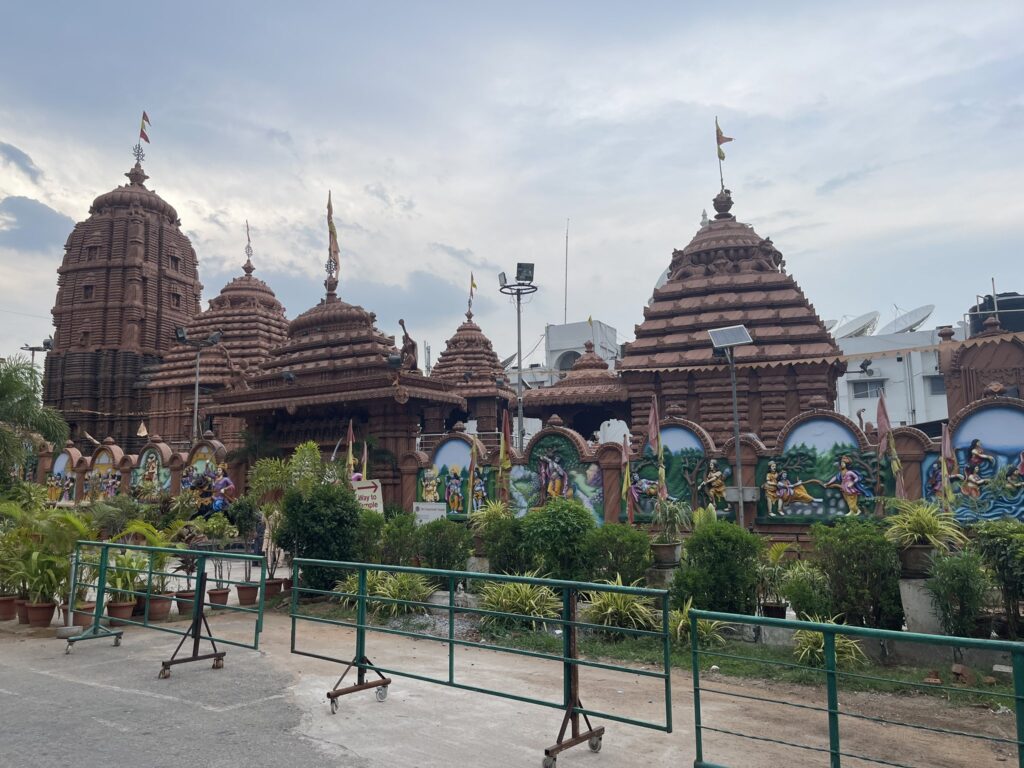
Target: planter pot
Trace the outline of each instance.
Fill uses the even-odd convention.
[[[0,597],[0,621],[9,621],[17,618],[17,613],[15,603],[17,599],[15,595],[4,595]]]
[[[149,607],[149,621],[162,621],[166,620],[170,612],[174,593],[158,593],[151,596]]]
[[[915,633],[939,635],[943,633],[941,622],[935,610],[931,594],[924,588],[925,580],[918,578],[913,579],[900,579],[899,584],[900,595],[905,617],[907,630]]]
[[[107,614],[110,619],[111,626],[123,626],[126,620],[130,620],[132,616],[135,605],[135,599],[130,601],[118,602],[111,601],[106,604],[106,608]]]
[[[289,592],[293,589],[294,583],[292,578],[287,578],[283,580],[282,589],[284,591]]]
[[[28,614],[26,606],[27,600],[19,598],[15,600],[16,613],[19,624],[27,625],[29,623],[28,618]]]
[[[281,593],[285,579],[280,579],[274,578],[266,580],[266,590],[265,597],[272,597]]]
[[[77,602],[73,612],[72,621],[72,626],[87,627],[92,626],[95,608],[95,602]]]
[[[147,599],[146,595],[135,595],[135,605],[132,612],[132,617],[140,617],[145,615],[145,608]]]
[[[185,591],[178,591],[176,594],[176,601],[179,614],[181,618],[191,618],[193,610],[193,603],[195,592],[187,590]]]
[[[923,579],[928,577],[931,564],[931,558],[936,550],[931,544],[915,544],[903,549],[899,553],[901,564],[901,579]]]
[[[235,586],[238,594],[239,605],[244,606],[251,606],[257,603],[259,591],[259,583],[252,583],[248,584],[239,584]]]
[[[216,588],[208,590],[209,603],[215,608],[219,606],[226,606],[230,592],[230,588]]]
[[[680,561],[682,546],[681,542],[672,542],[668,543],[651,543],[651,547],[654,560],[654,567],[664,569],[677,567]]]
[[[983,614],[976,617],[974,630],[971,634],[971,638],[990,639],[993,629],[993,615]]]
[[[764,603],[762,606],[762,615],[765,617],[781,619],[786,619],[788,603]]]
[[[474,555],[477,557],[484,557],[486,554],[484,546],[484,541],[482,536],[474,532],[473,537]]]
[[[26,603],[28,623],[29,627],[48,627],[52,622],[56,606],[54,602],[47,602],[43,603]]]

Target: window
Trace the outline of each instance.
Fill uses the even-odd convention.
[[[84,285],[83,288],[83,297],[85,300],[89,300],[93,298],[94,290],[94,286],[90,285]]]
[[[171,303],[172,307],[177,308],[181,308],[181,295],[176,293],[171,293]]]
[[[946,395],[946,390],[945,381],[943,376],[930,376],[926,377],[928,384],[928,392],[932,395]]]
[[[172,255],[170,258],[170,267],[175,271],[180,272],[180,258]]]
[[[862,380],[851,382],[852,396],[857,399],[879,398],[884,392],[884,380]]]

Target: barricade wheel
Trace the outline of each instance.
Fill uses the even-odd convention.
[[[113,644],[116,648],[117,647],[121,645],[121,636],[119,636],[121,635],[115,636]]]
[[[65,651],[65,655],[69,655],[71,653],[73,644],[69,642],[70,643],[67,643]]]
[[[388,695],[388,686],[381,686],[376,689],[375,695],[378,702],[383,702],[387,699]]]
[[[213,662],[212,669],[220,669],[224,667],[224,662],[223,658],[216,658]]]
[[[552,756],[544,756],[542,763],[543,768],[555,768],[556,762],[556,757]]]
[[[330,699],[330,711],[332,715],[336,714],[338,710],[338,703],[337,699]]]
[[[602,745],[602,737],[598,736],[593,736],[588,740],[588,744],[589,748],[592,752],[600,752]]]
[[[162,667],[158,674],[158,679],[166,679],[170,677],[171,673],[170,668]]]

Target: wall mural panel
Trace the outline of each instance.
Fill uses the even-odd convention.
[[[893,482],[887,466],[880,467],[875,450],[861,451],[856,435],[845,423],[826,417],[816,417],[800,423],[787,435],[779,455],[759,460],[756,470],[756,481],[761,490],[758,506],[758,519],[763,522],[793,522],[804,523],[847,515],[871,515],[874,511],[872,500],[879,494],[892,494]]]
[[[596,463],[581,461],[578,450],[570,439],[560,434],[547,434],[535,443],[526,464],[513,466],[510,476],[511,506],[518,516],[524,515],[532,508],[541,506],[549,499],[555,497],[573,498],[581,502],[593,513],[598,524],[602,524],[604,519],[604,500],[602,471]]]
[[[1024,411],[1016,407],[990,406],[968,415],[957,427],[951,439],[955,460],[949,469],[953,508],[956,519],[963,523],[1000,519],[1005,517],[1024,518]],[[922,463],[923,495],[930,499],[942,499],[942,468],[938,453],[928,453]]]
[[[702,440],[691,429],[677,425],[669,425],[661,429],[668,493],[670,499],[684,501],[692,506],[714,505],[723,517],[732,513],[725,499],[725,489],[732,479],[733,469],[725,460],[706,457]],[[631,462],[631,492],[634,508],[634,521],[646,523],[651,520],[657,498],[658,482],[657,458],[652,447],[648,445],[641,459]],[[626,504],[624,501],[620,520],[627,521]]]
[[[94,453],[91,463],[91,470],[86,476],[83,488],[83,493],[88,500],[93,501],[113,498],[119,493],[121,482],[121,475],[117,468],[113,454],[108,448],[100,448]]]
[[[477,456],[477,465],[474,477],[470,479],[471,449],[470,444],[457,438],[442,443],[434,453],[431,466],[419,471],[417,501],[432,503],[445,503],[447,515],[465,515],[495,497],[494,472],[490,466],[481,466],[481,456]]]
[[[169,469],[163,466],[159,452],[153,448],[148,448],[139,456],[138,465],[132,472],[131,485],[134,492],[137,497],[148,500],[155,499],[160,493],[169,491],[171,478]]]
[[[75,502],[75,477],[72,466],[73,462],[69,453],[65,451],[58,455],[54,461],[46,482],[47,500],[51,502]]]

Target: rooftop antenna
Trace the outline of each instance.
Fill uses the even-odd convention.
[[[567,218],[566,223],[565,246],[565,272],[564,295],[563,318],[563,324],[567,324],[567,303],[568,281],[568,256],[569,234],[569,218]]]

